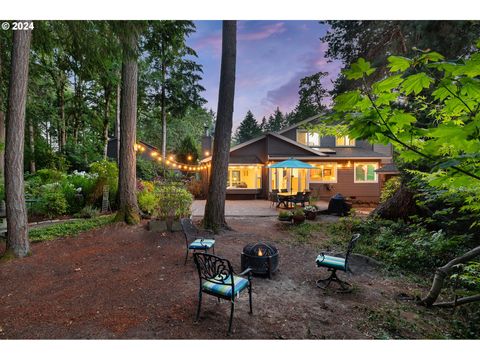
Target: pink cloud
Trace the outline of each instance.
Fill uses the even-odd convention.
[[[254,32],[244,33],[243,31],[244,27],[239,28],[242,32],[238,34],[238,40],[245,41],[251,41],[262,40],[268,38],[273,35],[282,33],[286,31],[285,22],[280,22],[276,23],[263,26],[260,30]]]

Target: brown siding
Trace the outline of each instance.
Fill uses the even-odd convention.
[[[354,183],[354,169],[353,167],[354,161],[351,161],[351,168],[345,168],[347,162],[343,162],[337,161],[337,164],[342,164],[342,168],[337,167],[337,183],[330,184],[316,183],[310,183],[310,189],[317,191],[321,200],[328,200],[337,193],[340,193],[345,196],[354,198],[359,201],[372,202],[378,202],[380,194],[380,176],[378,183]],[[375,160],[367,160],[370,162]],[[327,189],[329,186],[330,190]]]
[[[315,156],[310,151],[301,148],[295,145],[287,143],[287,142],[277,138],[273,136],[268,136],[268,140],[267,149],[268,155],[273,156],[286,156],[290,157],[301,156]]]
[[[266,163],[268,161],[267,150],[266,139],[263,139],[241,148],[234,151],[230,152],[230,157],[252,156],[256,156],[262,161]]]

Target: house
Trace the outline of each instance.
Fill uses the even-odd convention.
[[[231,148],[228,170],[227,199],[267,198],[272,189],[287,189],[290,193],[310,189],[322,200],[327,200],[338,192],[360,202],[378,202],[381,188],[386,176],[390,176],[398,172],[392,161],[392,145],[372,144],[366,141],[345,136],[340,137],[328,136],[322,137],[317,133],[311,133],[304,129],[304,125],[317,123],[322,115],[317,115],[275,133],[270,132]],[[288,159],[294,158],[313,165],[315,169],[270,169],[268,165]],[[208,167],[203,173],[204,186],[208,187],[209,167],[211,156],[207,156],[200,162]],[[201,149],[204,154],[211,153],[211,149]],[[389,170],[384,173],[382,169]]]

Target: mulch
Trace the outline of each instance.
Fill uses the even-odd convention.
[[[219,339],[226,338],[230,306],[225,300],[218,304],[216,298],[204,296],[200,322],[194,323],[198,289],[198,276],[192,259],[184,266],[185,241],[182,233],[150,233],[145,222],[137,226],[114,224],[75,236],[32,245],[33,256],[0,262],[0,339]],[[257,277],[253,279],[253,315],[248,315],[248,293],[242,293],[236,307],[232,338],[257,339],[359,339],[372,337],[358,326],[369,309],[395,302],[395,295],[401,291],[411,292],[419,288],[402,280],[384,278],[370,266],[353,265],[355,274],[347,279],[354,284],[354,291],[349,294],[322,291],[316,287],[315,280],[327,273],[315,266],[315,257],[321,249],[321,242],[315,245],[297,244],[291,241],[287,232],[281,230],[276,219],[235,218],[228,221],[233,230],[217,236],[216,253],[231,260],[236,270],[240,270],[240,255],[244,244],[261,240],[274,243],[280,252],[280,268],[272,279]]]

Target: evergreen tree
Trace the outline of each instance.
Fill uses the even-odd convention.
[[[270,115],[267,123],[265,129],[265,131],[270,132],[277,132],[279,131],[287,125],[288,125],[285,120],[285,118],[283,114],[280,110],[278,106],[275,111],[272,115]]]
[[[176,160],[182,163],[191,164],[196,163],[199,156],[198,146],[197,148],[195,141],[191,135],[186,135],[182,141],[175,151],[176,155]]]
[[[256,137],[260,135],[262,131],[261,127],[258,124],[254,116],[250,110],[248,110],[246,115],[244,119],[240,124],[235,133],[234,138],[235,143],[238,144],[242,143]]]

